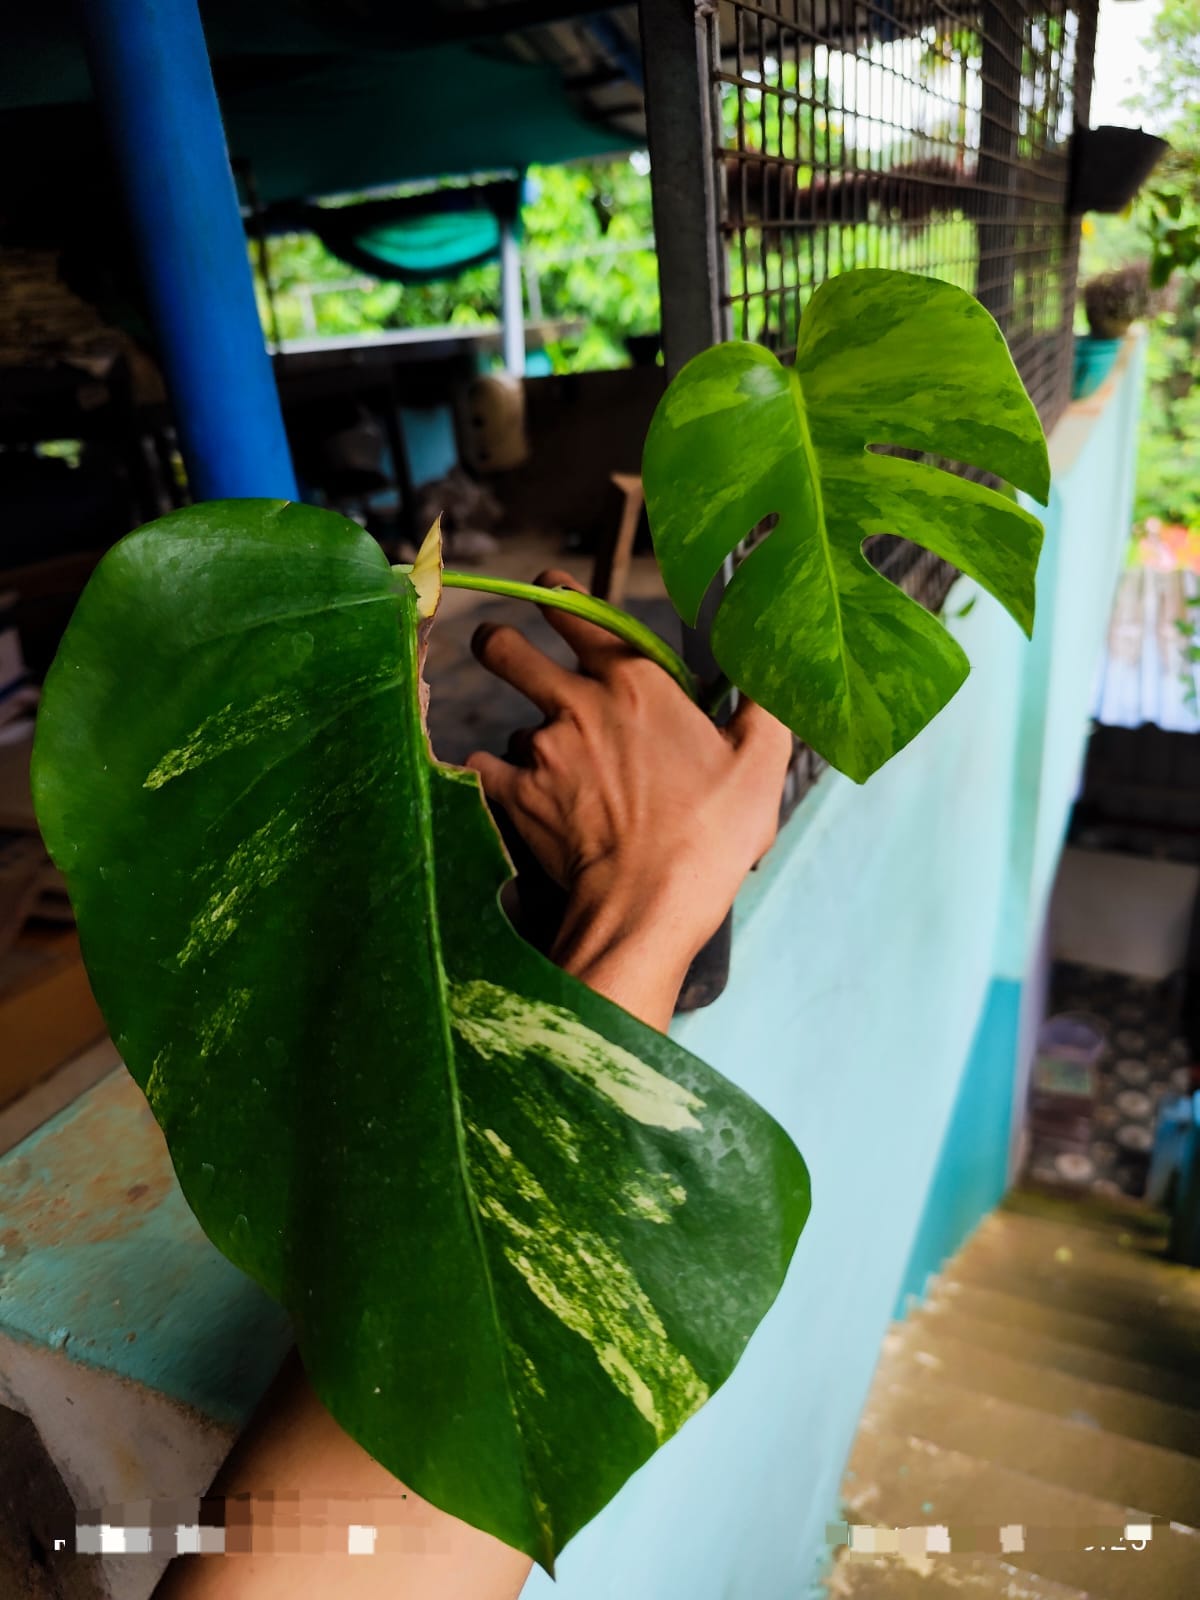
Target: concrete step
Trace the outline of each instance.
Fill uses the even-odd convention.
[[[1172,1401],[1133,1393],[1021,1357],[985,1349],[930,1321],[911,1320],[899,1326],[889,1337],[901,1362],[914,1362],[961,1388],[1026,1405],[1068,1421],[1075,1421],[1180,1453],[1200,1457],[1200,1410],[1191,1410]]]
[[[1048,1220],[1066,1220],[1073,1226],[1101,1235],[1110,1235],[1127,1232],[1149,1241],[1165,1242],[1169,1222],[1165,1215],[1130,1197],[1097,1195],[1087,1192],[1032,1186],[1024,1186],[1009,1193],[1001,1203],[998,1213],[1019,1215]]]
[[[1024,1264],[964,1251],[942,1274],[944,1282],[964,1284],[1025,1299],[1045,1307],[1112,1323],[1131,1325],[1174,1352],[1168,1363],[1200,1371],[1200,1313],[1177,1295],[1131,1284],[1125,1286],[1110,1278],[1071,1270],[1068,1266],[1036,1270]]]
[[[1170,1311],[1172,1318],[1200,1330],[1200,1274],[1185,1266],[1173,1265],[1114,1243],[1093,1247],[1090,1235],[1037,1223],[1027,1224],[994,1218],[984,1222],[950,1265],[951,1272],[980,1280],[991,1272],[1000,1280],[1020,1275],[1041,1291],[1068,1292],[1112,1308],[1153,1305]]]
[[[847,1553],[836,1562],[826,1590],[831,1600],[1087,1600],[1086,1592],[1023,1571],[994,1557],[934,1556],[922,1568],[909,1565],[896,1556],[868,1557]]]
[[[1126,1314],[1115,1319],[1070,1308],[1005,1288],[986,1288],[948,1272],[931,1287],[931,1303],[948,1306],[976,1318],[991,1320],[1035,1334],[1103,1351],[1116,1357],[1158,1367],[1190,1378],[1200,1371],[1194,1340],[1161,1326],[1150,1315],[1151,1308],[1143,1307],[1135,1318]]]
[[[1040,1597],[1034,1580],[1099,1600],[1195,1600],[1200,1562],[1200,1536],[1191,1529],[1154,1521],[1144,1507],[1088,1495],[1038,1478],[1030,1471],[1016,1469],[876,1424],[868,1416],[859,1430],[843,1493],[849,1521],[888,1527],[947,1526],[952,1544],[975,1541],[976,1551],[928,1557],[930,1575],[951,1585],[962,1568],[975,1584],[966,1594]],[[1119,1531],[1130,1523],[1153,1523],[1152,1539],[1144,1551],[1084,1548],[1117,1542]],[[891,1597],[881,1580],[898,1576],[882,1561],[874,1567],[882,1582],[874,1589],[865,1578],[844,1591],[848,1596]],[[1022,1528],[1026,1550],[999,1553],[1000,1529]],[[835,1563],[835,1576],[866,1564],[857,1559]],[[1029,1581],[1023,1591],[1020,1576],[1006,1589],[1005,1567]],[[980,1572],[1000,1586],[990,1591],[981,1585]]]
[[[1077,1421],[1069,1421],[1032,1406],[971,1391],[915,1363],[886,1365],[870,1396],[865,1416],[876,1430],[916,1436],[940,1446],[1034,1476],[1045,1482],[1115,1504],[1139,1507],[1151,1516],[1200,1527],[1200,1459]]]
[[[980,1351],[1001,1355],[1135,1394],[1180,1405],[1194,1412],[1200,1412],[1200,1375],[1192,1376],[1125,1358],[1091,1346],[1038,1334],[1019,1324],[973,1316],[960,1308],[953,1296],[930,1302],[910,1316],[908,1323],[928,1325],[933,1336],[949,1336]]]
[[[1071,1225],[1069,1221],[996,1212],[983,1219],[967,1243],[966,1249],[1004,1244],[1020,1259],[1028,1259],[1037,1264],[1052,1261],[1078,1264],[1093,1270],[1104,1268],[1124,1282],[1139,1278],[1200,1302],[1200,1273],[1167,1259],[1164,1240],[1125,1230],[1104,1234]]]

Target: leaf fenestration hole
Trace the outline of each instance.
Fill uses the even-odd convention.
[[[735,559],[742,560],[759,544],[763,541],[779,522],[779,513],[770,513],[754,526],[736,548]]]

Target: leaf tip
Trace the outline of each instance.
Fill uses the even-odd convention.
[[[1037,472],[1035,481],[1031,484],[1029,492],[1039,505],[1047,506],[1049,502],[1052,483],[1052,476],[1048,453],[1044,448],[1037,464]]]

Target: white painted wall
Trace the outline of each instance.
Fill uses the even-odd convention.
[[[1200,886],[1200,866],[1101,851],[1068,849],[1063,853],[1051,905],[1051,939],[1054,958],[1096,966],[1155,982],[1167,978],[1183,965],[1193,905]]]

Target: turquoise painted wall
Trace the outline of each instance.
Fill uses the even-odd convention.
[[[960,1082],[932,1184],[929,1189],[892,1317],[899,1319],[907,1313],[913,1300],[923,1298],[929,1278],[969,1235],[981,1217],[996,1206],[1006,1190],[1013,1109],[1013,1074],[1017,1057],[1023,986],[1014,980],[995,977],[988,988],[967,1063]]]
[[[525,1589],[530,1600],[804,1600],[835,1511],[839,1480],[885,1329],[899,1300],[919,1287],[1004,1187],[1014,1063],[1027,972],[1081,756],[1093,678],[1126,529],[1141,353],[1129,349],[1111,390],[1069,415],[1053,442],[1055,477],[1034,644],[967,580],[954,586],[946,612],[975,667],[962,692],[934,725],[863,789],[828,773],[801,806],[739,899],[730,987],[714,1007],[677,1022],[677,1037],[760,1099],[790,1130],[811,1166],[815,1206],[781,1295],[728,1384],[565,1551],[556,1588],[537,1572]],[[212,1272],[193,1271],[178,1296],[215,1340],[202,1381],[180,1366],[182,1313],[163,1319],[161,1285],[146,1269],[143,1234],[126,1230],[98,1281],[130,1271],[124,1318],[140,1295],[155,1314],[120,1324],[98,1315],[50,1262],[19,1262],[20,1299],[6,1310],[20,1337],[59,1348],[54,1330],[113,1336],[94,1352],[119,1371],[232,1422],[263,1375],[239,1385],[220,1373],[284,1335],[250,1285],[212,1256]],[[41,1171],[61,1126],[9,1156],[6,1176],[20,1187]],[[163,1250],[188,1231],[181,1200],[174,1215]],[[146,1334],[111,1351],[133,1325]]]
[[[1036,628],[1022,678],[1019,741],[1013,768],[1013,823],[1010,835],[1010,891],[1003,906],[996,970],[1003,975],[1022,980],[1044,920],[1071,804],[1077,789],[1099,665],[1113,597],[1128,540],[1133,492],[1136,434],[1144,374],[1144,342],[1131,337],[1119,359],[1112,386],[1067,412],[1052,441],[1056,478],[1046,518],[1047,537],[1038,577],[1038,613],[1043,625]]]
[[[1051,444],[1056,471],[1034,643],[1030,645],[990,598],[960,579],[946,611],[975,668],[957,699],[919,739],[862,789],[830,773],[803,803],[736,906],[733,972],[725,995],[709,1010],[678,1020],[677,1037],[760,1099],[791,1132],[812,1168],[814,1209],[783,1291],[727,1385],[564,1552],[556,1586],[535,1572],[525,1600],[796,1600],[807,1592],[837,1508],[838,1485],[884,1332],[897,1304],[949,1254],[1004,1190],[1023,967],[1036,936],[1085,741],[1092,683],[1127,530],[1141,353],[1130,348],[1111,388],[1087,412],[1075,407]]]

